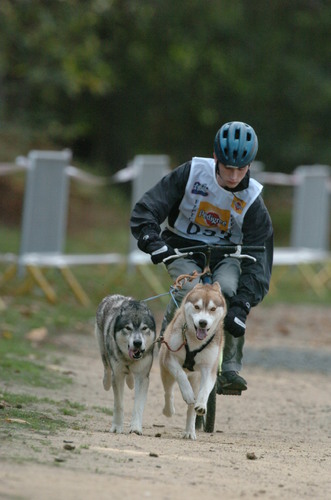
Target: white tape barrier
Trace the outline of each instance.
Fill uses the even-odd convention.
[[[331,259],[331,253],[326,251],[314,249],[304,248],[278,247],[274,248],[274,253],[273,266],[285,266],[305,264],[311,264],[330,261]]]
[[[96,187],[101,186],[127,182],[131,181],[136,178],[139,174],[138,170],[134,168],[132,164],[129,164],[128,166],[118,171],[113,175],[109,177],[96,176],[73,166],[68,166],[66,169],[68,176],[83,183]],[[15,174],[26,171],[29,167],[29,160],[24,157],[18,157],[15,164],[7,163],[0,163],[0,176]]]

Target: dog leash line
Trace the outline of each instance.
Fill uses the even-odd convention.
[[[163,337],[159,337],[159,339],[157,340],[161,341],[159,342],[165,344],[169,351],[170,350],[172,352],[178,352],[182,347],[186,345],[186,339],[184,339],[183,343],[176,349],[172,349],[169,344],[165,341]]]
[[[142,300],[142,302],[145,302],[156,299],[157,298],[167,295],[169,295],[170,292],[166,292],[155,296],[150,297]]]
[[[186,332],[187,328],[187,324],[185,322],[183,326],[182,325],[182,329],[183,343],[176,349],[172,349],[170,346],[165,340],[163,336],[160,336],[156,341],[156,342],[160,341],[161,344],[165,344],[169,351],[170,350],[172,352],[178,352],[184,345],[185,347],[187,343]]]

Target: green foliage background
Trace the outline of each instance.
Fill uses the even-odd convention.
[[[12,160],[11,154],[25,154],[33,147],[71,147],[75,157],[94,165],[100,164],[112,172],[121,168],[136,154],[162,153],[170,155],[174,166],[185,161],[193,155],[211,155],[215,132],[223,122],[235,119],[246,121],[256,129],[260,142],[259,159],[265,163],[268,170],[289,171],[301,164],[330,163],[330,144],[329,121],[331,98],[330,59],[331,3],[326,0],[209,0],[205,2],[200,0],[48,0],[0,0],[0,140],[2,160]]]

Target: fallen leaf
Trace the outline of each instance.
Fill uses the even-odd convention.
[[[10,423],[17,423],[26,424],[30,425],[29,422],[26,421],[22,419],[10,418],[6,418],[5,420]]]
[[[29,340],[35,342],[40,342],[44,340],[47,336],[48,335],[48,331],[47,328],[43,327],[41,327],[29,331],[26,335],[25,337]]]

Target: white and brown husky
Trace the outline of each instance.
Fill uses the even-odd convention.
[[[218,283],[212,285],[204,284],[197,284],[185,297],[180,307],[175,314],[165,331],[160,350],[159,360],[161,373],[161,377],[165,393],[165,405],[162,413],[169,417],[175,413],[174,400],[174,385],[177,381],[184,400],[188,405],[184,438],[196,440],[195,425],[196,416],[205,414],[209,395],[215,385],[217,374],[217,370],[223,342],[223,321],[226,311],[226,303]]]

